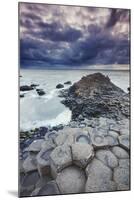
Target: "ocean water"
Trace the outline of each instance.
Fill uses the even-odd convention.
[[[81,79],[82,76],[90,74],[97,72],[100,72],[104,74],[109,76],[113,83],[127,92],[127,88],[129,87],[129,71],[122,70],[116,71],[111,70],[111,71],[104,71],[78,70],[46,70],[28,69],[22,70],[21,68],[20,73],[22,76],[20,79],[20,86],[25,85],[38,84],[40,85],[36,88],[40,88],[43,89],[46,93],[45,95],[41,96],[37,94],[36,90],[33,90],[25,92],[20,92],[21,94],[25,94],[25,98],[20,98],[20,130],[28,130],[43,126],[54,126],[60,124],[66,124],[70,121],[71,117],[71,111],[66,107],[62,104],[60,103],[61,99],[58,96],[60,89],[56,89],[56,85],[60,83],[62,84],[67,81],[71,81],[73,83]],[[64,89],[71,86],[65,85]]]

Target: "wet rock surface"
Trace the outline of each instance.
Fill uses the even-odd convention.
[[[68,125],[61,125],[53,127],[41,127],[32,131],[21,132],[20,137],[20,196],[35,196],[42,195],[65,194],[91,192],[130,190],[130,162],[129,115],[129,96],[123,91],[112,83],[109,78],[98,73],[92,76],[85,77],[71,87],[67,90],[61,91],[65,99],[65,105],[69,106],[72,111],[72,119]]]

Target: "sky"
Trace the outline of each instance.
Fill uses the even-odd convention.
[[[99,66],[104,65],[108,66],[118,64],[129,64],[130,35],[129,31],[130,13],[128,9],[121,9],[101,8],[55,5],[41,4],[23,3],[19,3],[19,19],[20,41],[20,66],[23,68],[37,67],[42,68],[83,68],[86,66],[89,68],[94,65]]]

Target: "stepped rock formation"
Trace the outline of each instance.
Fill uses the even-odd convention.
[[[79,81],[75,83],[67,90],[62,91],[61,94],[65,99],[66,100],[62,100],[63,105],[64,104],[72,110],[72,119],[74,120],[78,120],[81,115],[83,119],[85,117],[89,119],[93,117],[105,117],[117,119],[119,120],[123,118],[128,118],[129,116],[129,94],[127,94],[121,89],[113,84],[110,80],[108,76],[104,76],[103,74],[99,73],[95,73],[84,77]]]

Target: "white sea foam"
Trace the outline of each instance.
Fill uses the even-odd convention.
[[[24,122],[22,121],[20,125],[20,130],[26,131],[31,129],[38,128],[42,126],[57,126],[57,125],[61,124],[65,125],[69,123],[71,118],[71,111],[67,109],[67,110],[64,111],[57,116],[57,117],[50,120],[44,120],[38,121],[40,120],[28,121],[24,121]]]

